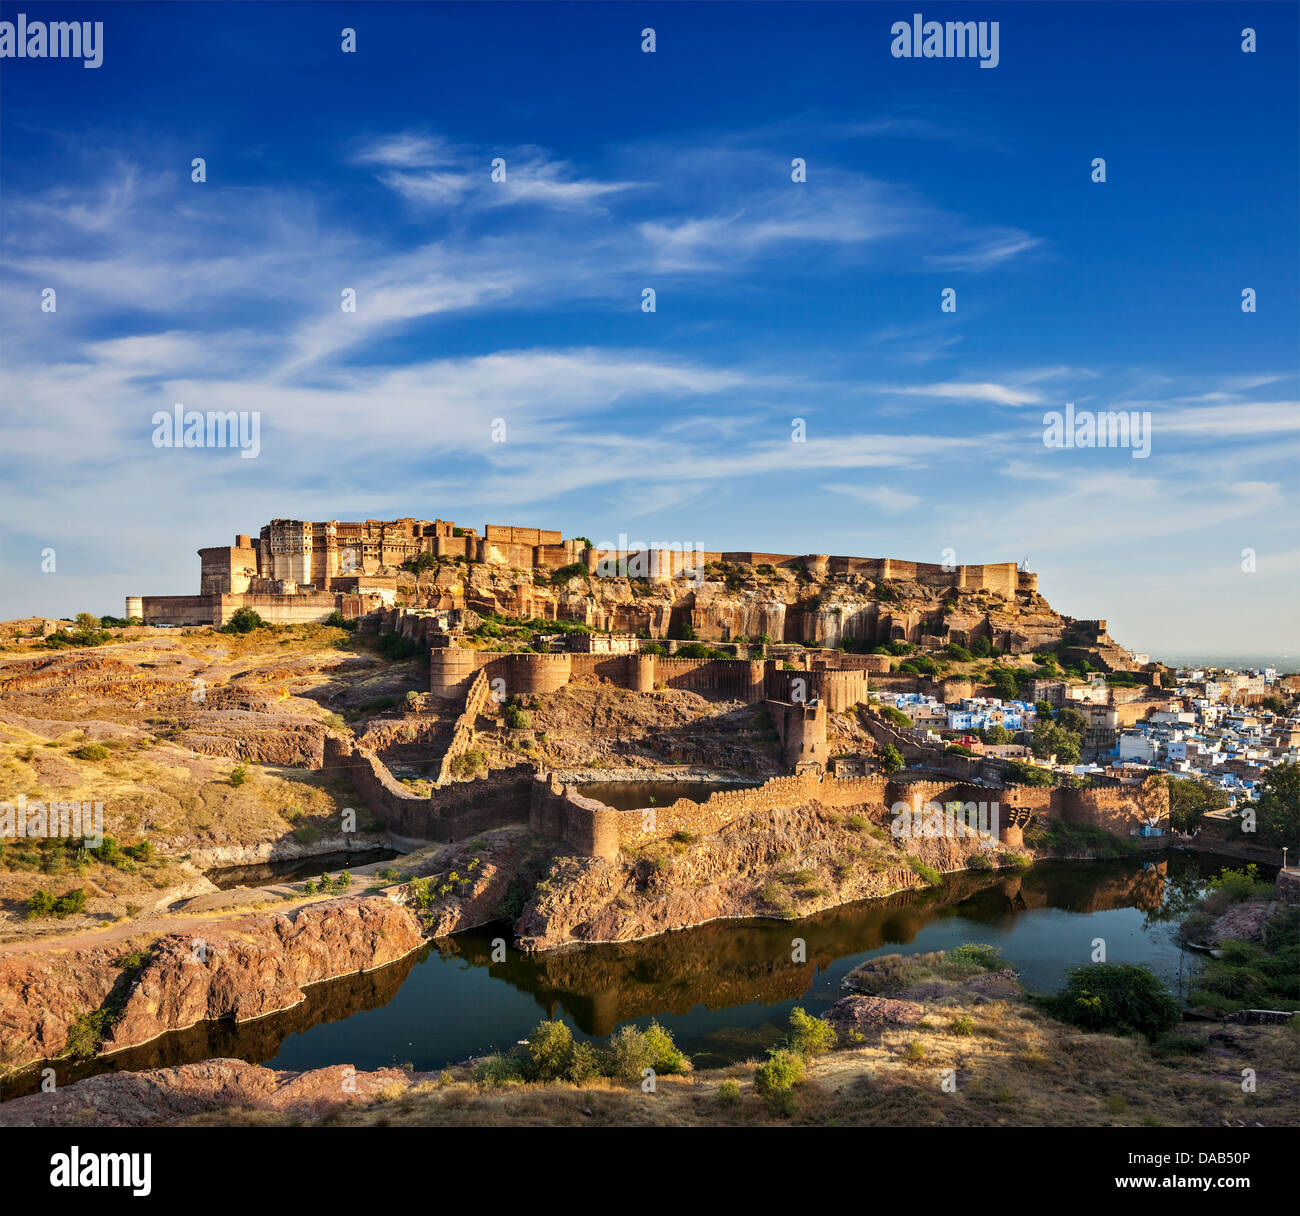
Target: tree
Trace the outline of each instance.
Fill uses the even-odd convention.
[[[1090,1030],[1113,1031],[1123,1034],[1138,1032],[1152,1039],[1178,1022],[1182,1010],[1150,967],[1115,963],[1094,963],[1072,967],[1067,973],[1067,982],[1060,994],[1042,999],[1043,1006],[1055,1017]]]
[[[1081,712],[1073,707],[1064,707],[1056,712],[1053,719],[1056,725],[1062,729],[1082,735],[1086,729],[1087,724]]]
[[[983,733],[984,741],[990,744],[998,745],[1009,744],[1013,739],[1012,733],[1002,725],[995,724],[986,728]]]
[[[1019,697],[1019,685],[1014,670],[1006,667],[996,667],[991,673],[991,682],[995,691],[1001,700],[1013,700]]]
[[[1229,801],[1227,792],[1202,780],[1177,778],[1170,776],[1164,776],[1170,799],[1170,828],[1181,833],[1189,833],[1194,830],[1205,812],[1226,808]]]
[[[1078,762],[1081,749],[1081,738],[1077,735],[1062,729],[1050,720],[1041,720],[1035,724],[1031,746],[1032,753],[1037,759],[1048,759],[1054,754],[1060,764],[1074,764]]]
[[[1055,784],[1055,777],[1052,772],[1019,762],[1013,761],[1007,764],[1003,774],[1003,781],[1009,785],[1022,785],[1038,787],[1047,787]]]
[[[1252,810],[1256,816],[1255,837],[1260,843],[1279,848],[1284,847],[1294,850],[1300,847],[1300,764],[1286,763],[1277,765],[1266,774],[1259,798],[1244,809]],[[1234,837],[1243,834],[1239,817],[1234,823],[1229,835]]]
[[[894,744],[888,744],[883,750],[881,758],[882,768],[886,774],[892,774],[905,767],[905,760],[899,749]]]
[[[81,612],[76,615],[75,622],[78,631],[85,633],[93,632],[99,629],[101,620],[97,617],[87,612]]]

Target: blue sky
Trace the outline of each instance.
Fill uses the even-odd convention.
[[[0,61],[3,365],[0,369],[0,616],[122,610],[123,595],[195,593],[200,548],[279,517],[348,519],[405,516],[560,527],[564,533],[762,549],[973,562],[1028,559],[1053,605],[1077,617],[1105,616],[1121,642],[1150,652],[1296,653],[1300,554],[1295,483],[1300,449],[1297,6],[1290,4],[745,5],[2,4],[0,20],[103,20],[104,65],[29,59]],[[179,401],[189,409],[259,411],[262,454],[154,448],[151,415]],[[999,21],[1000,62],[890,57],[891,25],[918,12],[932,19]],[[1151,451],[1045,448],[1043,414],[1065,407],[1151,413]],[[357,53],[340,51],[342,27],[357,29]],[[1106,158],[1107,182],[1090,181],[1092,158]],[[192,158],[206,158],[207,182],[191,182]],[[43,288],[57,290],[57,313],[40,311]],[[807,160],[807,182],[791,182],[792,158]],[[956,289],[957,312],[940,312],[942,289]],[[41,573],[42,549],[56,549],[57,572]],[[1257,53],[1240,50],[1245,26],[1257,30]],[[1257,291],[1258,312],[1240,311],[1245,287]],[[640,51],[645,26],[656,29],[657,52]],[[506,160],[506,182],[489,180],[494,157]]]

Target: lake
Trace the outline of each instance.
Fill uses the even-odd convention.
[[[1104,939],[1108,962],[1147,963],[1181,996],[1201,965],[1174,937],[1181,909],[1228,860],[1171,854],[1138,862],[1052,862],[1016,874],[950,874],[941,888],[851,904],[799,921],[723,921],[638,942],[528,955],[509,949],[504,962],[492,962],[494,939],[507,937],[507,926],[488,927],[438,941],[384,969],[314,985],[297,1008],[247,1024],[205,1023],[101,1060],[56,1065],[59,1084],[111,1069],[138,1070],[230,1056],[293,1071],[347,1062],[362,1071],[395,1064],[429,1071],[487,1052],[509,1048],[544,1018],[563,1018],[580,1038],[604,1038],[629,1021],[643,1026],[656,1017],[702,1068],[760,1055],[784,1033],[789,1013],[797,1004],[818,1015],[843,994],[841,981],[859,962],[879,954],[936,951],[973,941],[998,946],[1030,990],[1058,990],[1067,967],[1091,961],[1095,939]],[[6,1099],[37,1088],[39,1071],[31,1070],[3,1085]],[[793,961],[796,938],[804,941],[803,961]]]

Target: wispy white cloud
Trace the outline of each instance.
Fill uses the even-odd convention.
[[[913,510],[923,502],[922,496],[886,486],[876,486],[866,487],[834,483],[825,485],[825,489],[878,508],[889,513],[894,513]]]
[[[1037,391],[1012,385],[989,382],[941,382],[914,386],[890,386],[887,391],[906,396],[913,396],[952,401],[981,402],[1010,406],[1040,404],[1045,399]]]

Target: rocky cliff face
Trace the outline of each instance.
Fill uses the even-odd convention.
[[[15,952],[0,956],[0,1062],[6,1069],[64,1054],[72,1043],[84,1049],[101,1036],[106,1052],[129,1047],[206,1019],[248,1020],[295,1006],[304,999],[304,987],[320,981],[385,966],[418,948],[426,940],[418,919],[410,910],[384,898],[358,897],[311,904],[290,915],[263,916],[214,924],[207,933],[169,934],[155,941],[142,956],[126,944],[62,952]],[[99,1026],[87,1024],[98,1013]]]
[[[985,637],[997,648],[1019,653],[1050,645],[1075,643],[1090,652],[1105,651],[1119,664],[1125,655],[1105,634],[1104,622],[1077,622],[1056,612],[1037,591],[1022,591],[1012,598],[994,593],[947,590],[899,580],[874,581],[862,575],[834,575],[747,565],[711,567],[703,582],[686,579],[656,581],[580,576],[555,585],[538,583],[531,573],[478,564],[456,564],[419,576],[404,573],[399,576],[399,602],[414,606],[584,622],[596,628],[666,637],[688,625],[702,641],[769,638],[776,642],[871,646],[894,640],[939,646],[952,641],[968,646]]]
[[[629,941],[724,918],[775,916],[795,919],[844,903],[926,885],[913,866],[915,862],[939,871],[965,870],[969,857],[985,851],[978,841],[937,838],[899,841],[867,817],[880,808],[863,807],[846,814],[813,805],[754,814],[700,840],[663,842],[613,860],[570,857],[557,859],[515,925],[521,946],[541,951],[579,943]]]

